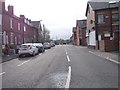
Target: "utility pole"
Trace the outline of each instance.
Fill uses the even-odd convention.
[[[43,43],[45,43],[45,25],[43,23]]]
[[[118,4],[119,14],[118,13],[119,16],[119,59],[120,57],[120,0]]]

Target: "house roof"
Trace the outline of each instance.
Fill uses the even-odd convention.
[[[32,26],[37,27],[35,28],[40,28],[39,24],[40,26],[40,21],[31,21]]]
[[[118,7],[118,3],[120,0],[98,0],[100,1],[96,0],[90,0],[92,1],[88,1],[87,6],[86,12],[86,16],[87,16],[87,12],[90,4],[90,6],[91,6],[93,10],[98,10],[102,9],[113,8]]]
[[[76,28],[77,26],[81,28],[85,28],[86,26],[86,19],[82,20],[77,20],[76,23]]]
[[[76,27],[73,27],[73,32],[77,31],[76,30]]]

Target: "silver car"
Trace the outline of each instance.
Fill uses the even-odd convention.
[[[18,52],[19,56],[20,57],[24,55],[29,55],[36,56],[34,55],[38,54],[38,48],[34,45],[30,43],[25,43],[27,44],[22,44],[20,47]]]

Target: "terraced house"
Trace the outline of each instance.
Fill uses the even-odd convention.
[[[14,7],[9,5],[8,8],[8,10],[5,9],[5,2],[2,2],[2,45],[3,53],[5,53],[6,46],[10,48],[8,49],[16,49],[18,45],[20,45],[24,43],[33,42],[39,42],[39,35],[40,35],[38,30],[41,30],[39,29],[33,25],[31,20],[25,17],[24,15],[20,15],[20,17],[18,17],[15,15],[14,14]]]
[[[102,51],[115,51],[119,50],[119,38],[118,40],[119,36],[119,12],[120,14],[119,9],[119,1],[113,1],[109,2],[109,1],[102,2],[96,1],[98,2],[92,1],[88,1],[87,6],[86,12],[87,20],[87,43],[89,47],[95,47],[93,48],[98,49]]]

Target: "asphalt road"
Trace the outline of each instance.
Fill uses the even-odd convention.
[[[6,62],[2,64],[2,71],[0,74],[1,76],[2,74],[2,87],[5,88],[118,88],[118,64],[114,63],[89,53],[89,49],[82,47],[78,47],[70,45],[60,45],[53,48],[46,50],[46,52],[38,55],[34,57],[30,57],[18,58],[11,61]]]

